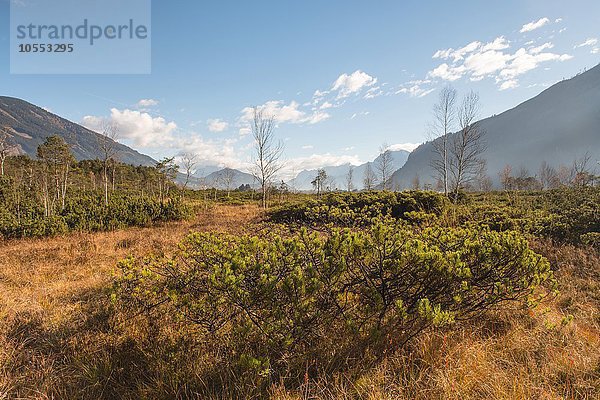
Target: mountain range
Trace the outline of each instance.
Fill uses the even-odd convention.
[[[374,161],[365,163],[358,166],[353,166],[350,164],[345,164],[338,166],[326,166],[322,167],[327,174],[327,185],[332,189],[347,189],[347,179],[348,173],[351,167],[353,168],[352,183],[352,187],[357,190],[363,189],[364,185],[363,182],[367,166],[371,166],[373,172],[377,175],[377,166],[380,162],[381,154]],[[312,182],[318,173],[318,169],[312,170],[305,170],[301,172],[293,179],[289,183],[290,187],[296,190],[304,191],[313,189]],[[408,159],[410,152],[403,150],[390,151],[392,161],[390,170],[395,171],[402,167]]]
[[[487,173],[497,187],[500,173],[508,164],[514,170],[526,168],[532,176],[536,175],[543,161],[558,169],[561,165],[571,166],[575,160],[589,154],[595,165],[600,157],[600,65],[593,68],[570,79],[561,81],[545,90],[537,96],[501,114],[479,121],[479,127],[483,130],[486,149],[482,157],[487,162]],[[435,174],[430,165],[434,155],[432,142],[427,142],[412,152],[404,166],[393,174],[393,187],[401,189],[410,188],[417,175],[421,184],[432,184],[436,181]]]
[[[510,164],[514,170],[525,168],[534,176],[544,161],[557,169],[560,165],[570,166],[577,159],[589,153],[595,165],[600,157],[600,65],[570,79],[562,81],[550,87],[535,97],[501,114],[477,122],[484,133],[486,149],[482,157],[486,162],[488,174],[497,187],[500,171]],[[0,96],[0,128],[7,132],[16,146],[15,153],[35,157],[37,148],[48,136],[57,135],[63,138],[71,147],[77,160],[102,158],[99,146],[99,134],[21,99]],[[391,187],[398,189],[411,188],[416,176],[422,185],[434,184],[436,180],[431,164],[434,155],[432,141],[424,144],[411,153],[404,151],[393,151]],[[190,183],[192,187],[206,186],[223,188],[227,185],[234,188],[244,185],[257,186],[254,177],[246,172],[213,166],[202,166],[196,171]],[[362,190],[364,177],[368,164],[376,171],[377,160],[353,167],[349,164],[323,167],[328,176],[327,186],[333,189],[346,189],[348,171],[353,168],[353,188]],[[119,162],[135,165],[152,166],[157,162],[151,158],[115,141]],[[291,188],[297,190],[312,190],[312,183],[319,170],[304,170],[288,183]],[[181,173],[177,180],[183,182],[185,178]]]

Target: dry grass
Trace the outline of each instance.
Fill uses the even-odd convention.
[[[160,326],[152,321],[127,320],[109,301],[110,285],[116,262],[129,254],[170,253],[189,230],[216,230],[238,232],[261,215],[253,206],[233,207],[219,206],[198,216],[193,222],[167,224],[160,227],[93,234],[79,234],[43,240],[28,240],[0,243],[0,399],[30,398],[35,399],[240,398],[244,388],[229,382],[218,382],[226,377],[196,342],[186,340],[186,335],[173,326]],[[548,257],[556,268],[561,294],[534,310],[499,310],[467,325],[444,332],[428,332],[412,343],[411,348],[389,357],[381,364],[335,376],[308,378],[302,388],[289,388],[274,384],[270,390],[272,398],[285,399],[600,399],[600,257],[588,251],[539,241],[534,248]]]
[[[151,228],[135,228],[107,233],[79,234],[41,240],[25,240],[0,243],[0,399],[29,398],[92,398],[106,394],[101,387],[85,387],[86,382],[93,386],[103,385],[101,380],[123,371],[102,371],[103,356],[106,369],[127,362],[128,351],[136,349],[127,338],[113,332],[119,330],[110,319],[112,311],[108,300],[112,277],[117,261],[129,255],[139,256],[171,252],[189,231],[238,231],[251,220],[258,217],[260,211],[254,206],[233,207],[222,206],[199,214],[192,222],[170,223]],[[124,365],[123,370],[135,367]],[[105,398],[114,398],[109,393]]]

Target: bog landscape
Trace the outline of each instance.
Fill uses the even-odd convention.
[[[553,50],[554,44],[531,43],[509,55],[513,41],[500,37],[490,43],[474,42],[463,48],[437,51],[432,59],[447,62],[394,93],[386,85],[361,70],[340,76],[326,91],[317,91],[307,103],[275,101],[244,108],[239,119],[202,121],[216,137],[236,128],[235,138],[177,137],[179,127],[160,116],[163,100],[142,99],[134,110],[97,96],[94,101],[113,103],[110,116],[67,116],[23,96],[0,96],[0,399],[459,399],[600,399],[600,65],[593,65],[546,85],[528,87],[528,96],[485,118],[485,103],[505,104],[526,73],[547,62],[567,63],[573,56]],[[316,126],[360,102],[397,96],[428,103],[426,114],[410,109],[423,128],[419,145],[393,145],[405,141],[395,127],[371,158],[349,156],[355,142],[371,146],[381,138],[362,124],[372,114],[358,109],[332,137],[347,155],[336,157],[326,149],[333,144]],[[302,149],[315,154],[305,157],[288,155],[298,136],[292,126],[318,139]],[[522,26],[522,36],[554,24],[557,36],[563,19],[544,18]],[[598,54],[598,40],[591,39],[568,50]],[[217,92],[198,94],[218,103],[226,96]],[[494,71],[490,57],[505,55],[502,66]],[[132,79],[127,91],[141,91],[139,81]],[[127,85],[126,77],[100,82]],[[56,93],[58,110],[65,110],[60,93]],[[479,92],[482,80],[493,88]],[[77,77],[77,90],[88,81]]]

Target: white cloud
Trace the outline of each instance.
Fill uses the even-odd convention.
[[[357,117],[362,116],[366,116],[370,115],[370,112],[368,111],[364,111],[366,112],[355,113],[352,115],[350,119],[352,120],[356,118]]]
[[[239,129],[239,136],[241,136],[241,137],[249,135],[252,132],[250,128],[248,127],[243,127]]]
[[[596,47],[591,50],[591,54],[600,54],[600,48]]]
[[[157,106],[159,103],[159,101],[154,99],[142,99],[136,104],[138,108],[147,108]]]
[[[429,72],[427,77],[450,81],[455,81],[467,76],[471,81],[480,81],[486,78],[494,78],[502,90],[518,87],[517,77],[538,67],[541,63],[553,61],[565,61],[571,59],[571,55],[546,52],[554,47],[553,43],[548,42],[536,47],[520,48],[514,53],[505,50],[510,49],[510,43],[505,37],[501,36],[486,44],[478,41],[472,42],[457,50],[450,49],[437,51],[434,57],[453,61],[443,63]],[[410,88],[405,88],[405,92],[410,92]],[[416,92],[419,88],[415,87],[412,92]],[[528,42],[530,46],[533,42]]]
[[[423,89],[420,85],[416,84],[408,87],[403,87],[399,89],[396,93],[396,94],[405,93],[403,94],[408,94],[412,97],[416,97],[419,98],[424,97],[436,90],[435,88]]]
[[[309,113],[300,109],[300,104],[296,101],[286,104],[282,101],[269,101],[257,108],[261,109],[266,115],[272,115],[277,123],[308,124],[315,124],[331,117],[328,113],[321,111],[317,111]],[[242,110],[241,122],[245,124],[249,123],[253,118],[254,109],[251,107],[247,107]]]
[[[598,39],[596,38],[588,38],[587,40],[582,43],[579,44],[574,46],[574,49],[581,48],[581,47],[594,46],[598,44]]]
[[[337,98],[340,99],[345,98],[351,95],[359,92],[365,88],[373,86],[377,83],[377,79],[360,70],[358,70],[349,75],[345,73],[339,76],[333,85],[331,91],[338,92]]]
[[[220,119],[209,119],[207,122],[208,131],[216,133],[222,132],[228,129],[229,125],[227,122]]]
[[[548,42],[539,46],[529,49],[529,52],[533,54],[538,54],[547,49],[551,49],[555,46],[552,43]]]
[[[551,61],[566,61],[572,59],[572,56],[564,54],[560,55],[552,53],[541,53],[533,54],[525,49],[521,48],[511,57],[511,62],[506,65],[506,67],[501,70],[499,77],[503,80],[513,80],[517,77],[538,67],[540,63]]]
[[[164,145],[174,140],[172,134],[177,128],[176,122],[167,122],[163,117],[153,117],[148,113],[126,109],[120,110],[112,108],[110,117],[85,116],[81,123],[88,128],[100,132],[103,122],[111,122],[117,126],[120,138],[131,140],[137,147],[156,147]]]
[[[312,149],[315,147],[312,145],[305,145],[301,147],[303,148],[301,149],[308,150]]]
[[[564,20],[561,18],[557,18],[556,20],[555,18],[555,23],[560,23]]]
[[[119,131],[119,139],[124,139],[132,141],[134,147],[144,149],[148,151],[159,150],[159,154],[164,155],[169,153],[173,154],[190,153],[196,154],[200,165],[197,169],[201,170],[202,166],[215,165],[248,170],[250,166],[250,157],[234,147],[238,139],[225,138],[214,140],[206,140],[200,135],[194,132],[182,134],[177,132],[177,126],[175,122],[167,122],[163,117],[153,117],[146,113],[126,109],[120,110],[113,108],[109,117],[87,116],[83,118],[82,124],[90,129],[100,132],[102,128],[102,124],[107,122],[115,124]]]
[[[455,81],[461,78],[464,74],[466,70],[465,66],[452,67],[445,62],[437,67],[433,70],[429,72],[428,76],[432,78],[439,78],[443,80],[450,81]]]
[[[177,138],[173,144],[176,148],[182,152],[197,154],[200,165],[197,170],[202,170],[202,166],[216,166],[234,168],[248,171],[251,167],[251,161],[249,156],[240,157],[240,151],[235,150],[236,139],[206,140],[201,136],[196,134],[192,134],[183,138]]]
[[[510,89],[516,88],[520,85],[519,84],[517,80],[508,80],[503,82],[502,82],[499,88],[502,91]]]
[[[416,143],[402,143],[398,144],[395,144],[388,147],[389,151],[397,151],[404,150],[410,152],[414,151],[416,148],[420,146],[420,144]]]
[[[384,93],[380,86],[376,86],[369,89],[364,96],[364,99],[371,99],[384,95]]]
[[[299,170],[310,170],[320,168],[324,166],[338,166],[346,164],[359,165],[363,162],[355,155],[334,155],[330,153],[326,153],[324,154],[315,154],[305,157],[299,157],[286,160],[285,166],[282,175],[288,178],[293,178]]]
[[[551,22],[548,18],[544,17],[537,21],[534,21],[524,25],[523,26],[520,31],[520,33],[524,33],[533,31],[534,30],[538,29]]]

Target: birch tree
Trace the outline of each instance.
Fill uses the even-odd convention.
[[[16,150],[17,146],[13,143],[12,138],[7,131],[7,128],[0,128],[0,176],[4,176],[5,172],[5,164],[6,158],[10,155]]]
[[[346,188],[348,192],[352,192],[354,188],[353,180],[354,174],[354,167],[351,165],[346,175]]]
[[[434,120],[430,127],[430,135],[432,142],[433,150],[435,154],[431,162],[431,166],[436,172],[443,185],[444,194],[448,196],[449,190],[449,163],[450,141],[450,136],[453,130],[456,119],[456,100],[457,94],[455,89],[450,86],[446,86],[440,93],[438,102],[434,105],[433,112]]]
[[[54,211],[59,201],[63,209],[65,207],[68,184],[68,179],[71,165],[75,160],[71,152],[69,145],[59,136],[49,136],[46,141],[37,148],[37,157],[42,163],[43,167],[42,178],[44,206],[46,216],[51,215]]]
[[[486,148],[484,140],[484,132],[477,121],[480,107],[479,100],[479,96],[474,92],[469,92],[464,98],[457,115],[459,126],[459,131],[451,139],[448,154],[448,170],[450,177],[451,188],[455,198],[458,196],[459,191],[472,181],[480,170],[483,161],[482,156]]]
[[[115,159],[118,152],[117,147],[117,141],[119,134],[118,127],[116,124],[109,122],[105,122],[102,126],[102,133],[97,136],[98,145],[101,152],[102,159],[104,191],[104,201],[106,206],[108,206],[108,190],[109,180],[108,173],[111,162],[115,162]]]
[[[376,163],[376,167],[382,187],[384,191],[389,189],[389,181],[392,173],[393,165],[393,157],[388,145],[384,143],[380,148],[380,154],[378,158]]]
[[[368,163],[365,169],[363,180],[364,189],[368,191],[373,190],[376,184],[376,176],[371,165],[371,163]]]
[[[184,153],[181,155],[182,165],[184,168],[186,176],[186,179],[183,186],[184,191],[186,189],[189,183],[194,169],[198,163],[197,161],[198,155],[191,153]]]
[[[268,188],[272,183],[277,173],[281,170],[282,166],[280,161],[283,154],[284,147],[282,141],[275,141],[274,131],[275,125],[274,116],[268,115],[261,109],[255,107],[253,111],[253,120],[251,126],[255,144],[255,156],[254,167],[252,171],[253,175],[260,185],[262,194],[262,206],[265,210],[268,204],[267,200]]]

